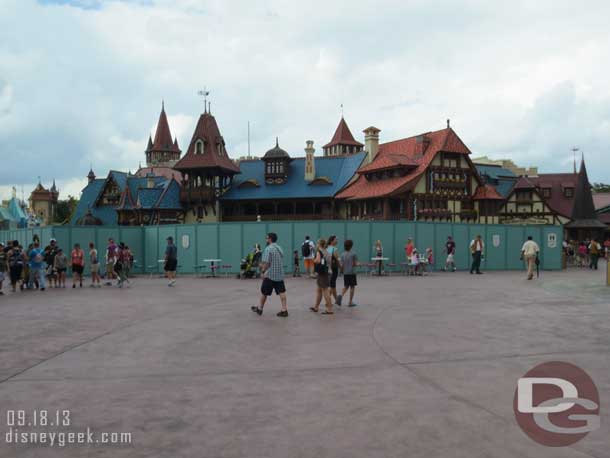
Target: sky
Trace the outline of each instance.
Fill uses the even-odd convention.
[[[443,1],[416,0],[338,1],[163,0],[115,1],[97,0],[0,0],[0,185],[0,198],[9,198],[12,185],[27,197],[40,178],[46,187],[55,179],[62,197],[79,194],[91,165],[98,176],[105,176],[110,169],[136,171],[155,127],[163,99],[172,132],[185,152],[204,102],[196,93],[205,87],[231,157],[247,155],[249,121],[251,153],[262,156],[276,141],[293,156],[302,156],[306,140],[314,140],[317,154],[330,139],[343,113],[356,139],[363,141],[362,130],[371,125],[379,127],[381,143],[446,127],[446,119],[475,155],[511,159],[521,166],[538,166],[541,172],[572,171],[574,146],[584,153],[591,182],[610,182],[610,84],[610,34],[607,30],[610,2],[589,0],[584,9],[579,2],[558,0],[494,2],[483,0]]]

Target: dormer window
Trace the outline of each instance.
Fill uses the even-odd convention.
[[[204,144],[202,140],[197,140],[195,147],[195,154],[203,154],[203,150]]]
[[[570,187],[566,187],[564,190],[564,196],[567,198],[572,198],[574,194],[574,188]]]
[[[268,151],[267,151],[262,160],[265,162],[265,182],[268,184],[284,184],[288,178],[289,164],[292,160],[286,151],[280,148],[276,138],[276,146]]]
[[[542,196],[546,199],[550,198],[551,196],[551,188],[542,188]]]

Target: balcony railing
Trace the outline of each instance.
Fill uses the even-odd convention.
[[[214,189],[210,188],[194,188],[188,189],[182,189],[180,193],[180,198],[182,202],[209,202],[215,200],[215,194]]]
[[[453,189],[463,189],[466,185],[466,181],[464,180],[456,180],[438,179],[434,179],[434,185],[436,188]]]
[[[327,214],[274,214],[272,215],[260,215],[262,221],[267,221],[306,220],[324,220],[333,219],[331,215]],[[256,221],[257,221],[257,215],[223,215],[222,220],[226,222]]]

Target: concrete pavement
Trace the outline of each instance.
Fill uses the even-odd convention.
[[[527,282],[524,272],[490,272],[478,277],[463,273],[437,273],[425,278],[359,278],[355,309],[340,308],[334,316],[320,316],[307,311],[313,300],[315,282],[304,278],[287,279],[289,318],[276,318],[280,299],[273,296],[261,318],[248,310],[258,298],[259,280],[180,278],[176,288],[168,288],[162,279],[136,278],[131,288],[71,289],[0,296],[0,456],[5,457],[368,457],[606,457],[610,443],[610,289],[602,286],[605,271],[584,271],[543,272],[540,280]],[[517,379],[538,363],[555,360],[574,363],[589,373],[599,388],[602,406],[602,427],[577,444],[563,449],[546,448],[531,441],[514,422],[512,403]],[[79,431],[88,427],[95,431],[132,432],[132,445],[72,445],[63,447],[5,444],[6,410],[39,410],[70,410],[71,426],[56,431]],[[44,431],[27,425],[22,431]]]

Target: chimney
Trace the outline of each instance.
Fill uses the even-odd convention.
[[[155,176],[154,174],[149,172],[146,176],[147,180],[146,181],[146,187],[149,189],[151,189],[155,187],[155,182],[154,178]]]
[[[315,160],[314,156],[315,150],[313,146],[314,141],[308,140],[306,143],[306,148],[304,149],[306,154],[305,163],[305,173],[304,175],[305,181],[310,182],[314,180],[316,175],[315,170]]]
[[[365,135],[365,146],[366,156],[365,161],[367,164],[372,162],[375,158],[377,154],[379,146],[379,135],[380,129],[372,126],[362,131]]]

